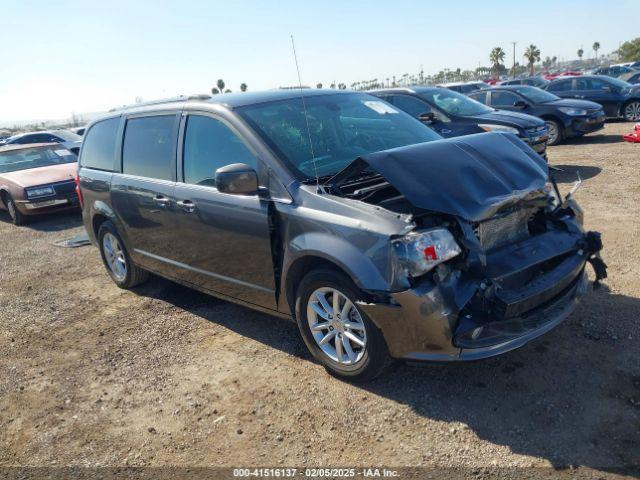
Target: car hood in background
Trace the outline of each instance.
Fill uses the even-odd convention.
[[[67,181],[74,178],[77,170],[77,162],[73,162],[65,164],[54,165],[0,174],[0,180],[5,179],[20,187],[28,187]]]
[[[478,221],[492,216],[503,206],[516,202],[533,192],[543,189],[548,179],[548,169],[544,160],[527,145],[512,134],[489,132],[418,144],[364,155],[330,179],[327,183],[339,188],[340,183],[370,167],[381,175],[417,208],[453,215],[472,221]]]
[[[474,116],[472,117],[480,122],[506,124],[518,126],[522,128],[537,127],[545,124],[542,120],[536,117],[526,114],[518,112],[514,112],[503,110],[498,110],[496,111]]]
[[[602,106],[599,104],[591,101],[585,100],[564,99],[560,99],[549,102],[546,102],[540,105],[556,107],[564,107],[584,109],[591,110],[601,110]]]

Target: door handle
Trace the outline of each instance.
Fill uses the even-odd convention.
[[[195,204],[190,200],[180,200],[182,201],[177,201],[176,204],[186,213],[193,213],[195,210]]]
[[[170,203],[170,199],[162,195],[156,195],[153,199],[154,203],[162,207],[166,206]]]

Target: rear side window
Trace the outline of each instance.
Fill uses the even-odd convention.
[[[555,82],[549,85],[548,90],[551,91],[567,91],[571,90],[572,80],[565,80],[563,81]]]
[[[176,150],[175,115],[164,115],[139,118],[132,118],[127,121],[124,137],[122,155],[123,173],[133,175],[165,180],[173,180],[174,162]]]
[[[114,171],[114,156],[116,145],[116,139],[120,118],[117,117],[95,123],[90,129],[84,138],[80,161],[80,166],[109,171]]]
[[[235,163],[244,163],[257,170],[257,159],[233,131],[220,121],[209,117],[194,115],[189,115],[187,122],[184,143],[183,169],[185,183],[209,186],[215,186],[215,171],[224,166]]]

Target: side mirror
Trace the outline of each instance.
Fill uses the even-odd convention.
[[[242,163],[237,163],[222,167],[216,170],[215,177],[216,188],[222,193],[241,195],[253,195],[258,193],[258,180],[257,175],[254,169],[247,165]]]
[[[436,117],[434,113],[435,112],[426,112],[419,115],[418,118],[421,122],[426,123],[428,124],[433,123],[436,121]]]
[[[523,109],[527,107],[528,107],[528,103],[522,100],[519,100],[514,103],[514,107]]]

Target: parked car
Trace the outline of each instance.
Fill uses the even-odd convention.
[[[566,138],[576,137],[602,129],[605,122],[605,115],[601,105],[591,101],[568,99],[563,99],[547,91],[531,86],[506,86],[493,87],[489,90],[470,94],[469,97],[495,108],[503,110],[518,111],[541,118],[547,125],[549,138],[547,144],[556,145]]]
[[[86,127],[84,126],[80,127],[76,127],[68,130],[75,134],[82,137],[84,134]]]
[[[527,85],[542,88],[550,83],[550,81],[542,77],[538,76],[532,76],[534,77],[529,77],[504,81],[497,84],[501,86],[512,85]]]
[[[592,71],[592,75],[601,75],[613,77],[617,78],[623,74],[639,72],[636,69],[628,66],[624,66],[618,65],[619,66],[602,67],[598,67]]]
[[[369,92],[374,95],[385,100],[414,117],[420,119],[444,137],[448,138],[478,133],[486,131],[499,131],[513,133],[527,143],[537,152],[546,158],[546,146],[548,135],[547,128],[544,121],[532,116],[518,112],[512,112],[496,110],[459,93],[441,87],[415,87],[411,88],[386,89]],[[478,92],[485,92],[489,90],[482,90]]]
[[[467,94],[474,91],[489,88],[491,87],[487,83],[480,81],[473,81],[469,82],[458,82],[448,83],[437,85],[463,94]]]
[[[638,72],[633,72],[620,75],[619,79],[628,83],[634,85],[640,84],[640,71],[636,71]]]
[[[51,130],[47,131],[38,131],[19,134],[12,136],[5,140],[5,145],[23,145],[37,143],[58,143],[63,145],[63,146],[77,155],[81,145],[82,137],[72,132],[65,130]]]
[[[144,281],[150,272],[246,306],[296,321],[303,339],[313,356],[336,376],[359,381],[379,374],[390,358],[439,361],[477,360],[517,348],[562,322],[588,287],[584,264],[595,261],[601,279],[605,272],[596,256],[600,246],[598,234],[583,232],[581,211],[572,198],[560,200],[550,187],[546,162],[514,136],[495,132],[444,140],[432,130],[386,102],[364,93],[307,89],[214,95],[210,100],[190,100],[137,106],[110,114],[88,126],[80,156],[79,181],[86,231],[99,249],[107,271],[118,287],[129,288]]]
[[[78,207],[78,199],[75,189],[74,179],[77,168],[77,156],[60,144],[11,145],[0,147],[0,209],[7,210],[13,223],[17,225],[24,225],[31,216]]]
[[[640,85],[633,85],[615,78],[604,76],[582,76],[577,78],[561,79],[553,81],[547,86],[546,90],[562,98],[571,98],[588,100],[598,103],[603,106],[606,116],[610,118],[622,117],[628,121],[640,122]]]
[[[563,72],[545,73],[542,78],[552,81],[558,78],[565,77],[581,76],[583,72],[573,71],[567,71]]]

